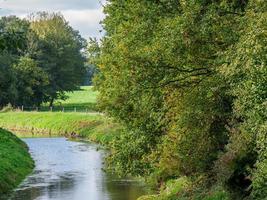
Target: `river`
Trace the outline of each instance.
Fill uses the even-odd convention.
[[[129,179],[121,179],[103,172],[103,165],[104,151],[97,151],[97,146],[93,144],[81,142],[76,142],[70,141],[64,138],[29,138],[24,140],[29,146],[31,155],[35,161],[35,168],[32,174],[28,176],[25,180],[14,192],[9,199],[12,200],[136,200],[137,198],[145,193],[144,187],[140,182]]]

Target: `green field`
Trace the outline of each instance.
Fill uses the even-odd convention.
[[[98,92],[96,91],[94,91],[93,86],[81,86],[79,90],[72,92],[67,92],[66,95],[68,98],[65,100],[57,100],[54,105],[56,106],[60,106],[65,108],[65,110],[69,108],[71,110],[76,107],[77,110],[82,109],[95,110],[96,105],[96,101]]]
[[[26,144],[19,139],[11,133],[5,130],[0,128],[0,195],[6,193],[16,187],[25,177],[27,175],[31,172],[34,166],[33,162],[28,151]]]
[[[98,110],[96,104],[97,99],[98,91],[95,91],[93,86],[81,86],[80,89],[72,92],[66,92],[66,97],[68,97],[64,100],[56,100],[54,103],[52,112],[53,111],[75,112],[93,112]],[[38,111],[51,111],[48,103],[45,103],[40,107]],[[25,112],[26,111],[34,111],[37,109],[34,107],[29,107],[31,108],[24,107]]]
[[[3,127],[14,132],[19,136],[30,137],[35,136],[39,137],[44,136],[62,136],[78,138],[86,139],[100,143],[104,143],[109,141],[118,132],[119,126],[115,124],[109,119],[99,114],[72,113],[52,112],[7,112],[5,113],[0,113],[0,127]]]

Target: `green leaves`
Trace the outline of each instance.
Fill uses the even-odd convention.
[[[77,88],[81,84],[83,76],[85,72],[85,68],[84,64],[85,60],[84,56],[81,51],[85,46],[85,42],[77,32],[71,28],[65,20],[62,15],[58,14],[50,14],[43,12],[36,15],[32,17],[31,28],[36,34],[39,40],[40,46],[39,44],[38,49],[39,53],[35,56],[40,66],[45,72],[49,74],[49,83],[47,87],[47,95],[51,105],[55,99],[62,97],[65,91],[72,91]]]
[[[85,57],[82,51],[86,45],[85,40],[81,37],[77,31],[73,30],[65,20],[61,14],[49,14],[44,12],[31,16],[30,20],[20,19],[14,16],[8,17],[2,17],[0,20],[0,71],[2,75],[0,78],[0,107],[4,106],[9,103],[15,106],[19,105],[32,106],[38,106],[42,103],[48,101],[52,104],[55,98],[64,98],[64,91],[72,91],[82,84],[85,72]]]
[[[48,76],[45,72],[44,70],[37,66],[37,63],[32,59],[28,57],[21,57],[18,62],[18,63],[14,65],[13,69],[17,79],[17,91],[18,89],[16,104],[19,105],[29,106],[34,105],[34,104],[38,106],[39,105],[44,101],[43,97],[45,96],[45,88],[49,83]]]
[[[252,171],[252,187],[253,185],[252,197],[256,199],[261,199],[266,197],[266,175],[267,167],[264,168],[266,161],[266,141],[266,122],[267,118],[266,113],[267,88],[266,87],[267,83],[266,58],[267,49],[266,47],[267,43],[266,36],[267,36],[266,27],[267,22],[266,19],[266,9],[259,13],[258,9],[262,9],[262,5],[258,6],[261,1],[249,2],[250,9],[247,12],[244,19],[244,28],[238,43],[227,53],[230,63],[222,68],[222,72],[231,85],[231,94],[235,97],[234,106],[234,117],[242,119],[242,122],[237,124],[243,136],[251,139],[246,144],[254,147],[247,152],[248,155],[253,150],[257,156],[254,162],[254,168]],[[235,140],[230,142],[235,143]]]
[[[127,131],[118,140],[118,145],[114,144],[109,164],[122,173],[153,176],[161,183],[171,177],[186,175],[191,177],[200,176],[207,176],[206,187],[210,190],[210,183],[217,185],[231,191],[232,197],[244,198],[249,196],[260,199],[266,195],[266,188],[264,184],[266,180],[265,166],[266,160],[266,79],[267,75],[266,66],[266,3],[260,0],[254,1],[225,0],[219,1],[204,1],[186,0],[174,1],[170,0],[148,1],[127,1],[111,0],[104,9],[108,17],[102,22],[107,34],[98,45],[95,40],[91,44],[90,53],[91,61],[97,66],[100,71],[96,79],[95,84],[100,91],[99,104],[108,114],[114,117],[125,126]],[[198,186],[192,190],[199,190]]]

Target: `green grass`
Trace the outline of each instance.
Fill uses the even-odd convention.
[[[66,94],[68,98],[65,100],[56,100],[54,104],[55,108],[62,107],[64,107],[65,111],[73,111],[75,107],[78,110],[76,111],[88,109],[89,111],[93,111],[96,110],[96,101],[98,93],[97,91],[94,91],[93,86],[81,86],[79,90],[72,92],[67,92]]]
[[[26,144],[19,139],[11,133],[5,130],[0,128],[0,195],[4,194],[8,192],[17,186],[32,170],[34,166],[33,162],[28,151]]]
[[[19,136],[39,136],[62,136],[86,139],[100,143],[104,143],[110,141],[119,131],[119,126],[108,119],[102,115],[98,114],[74,113],[50,112],[7,112],[5,113],[0,113],[0,127],[3,127],[14,132]]]
[[[163,188],[161,188],[160,193],[156,195],[146,195],[139,198],[137,199],[140,200],[173,200],[177,198],[177,193],[178,193],[184,189],[188,184],[188,180],[184,177],[177,179],[168,181],[166,184],[167,185]]]
[[[60,103],[63,105],[84,105],[92,103],[96,103],[96,100],[98,92],[93,90],[93,86],[81,86],[79,90],[73,92],[69,92],[65,94],[69,97],[67,100],[63,101],[57,101],[56,104],[59,103]]]
[[[228,192],[223,189],[223,187],[219,186],[214,186],[210,188],[204,188],[195,190],[192,186],[191,182],[188,178],[184,177],[181,177],[181,178],[170,180],[161,188],[158,194],[150,195],[146,195],[139,198],[137,199],[140,200],[230,200],[230,196]]]

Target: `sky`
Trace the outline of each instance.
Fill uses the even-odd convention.
[[[100,32],[102,29],[99,23],[104,17],[102,6],[104,0],[0,0],[0,16],[15,15],[21,18],[27,17],[31,13],[40,11],[57,12],[61,12],[73,28],[79,31],[82,36],[86,39],[90,37],[95,37],[99,39],[103,33]]]

